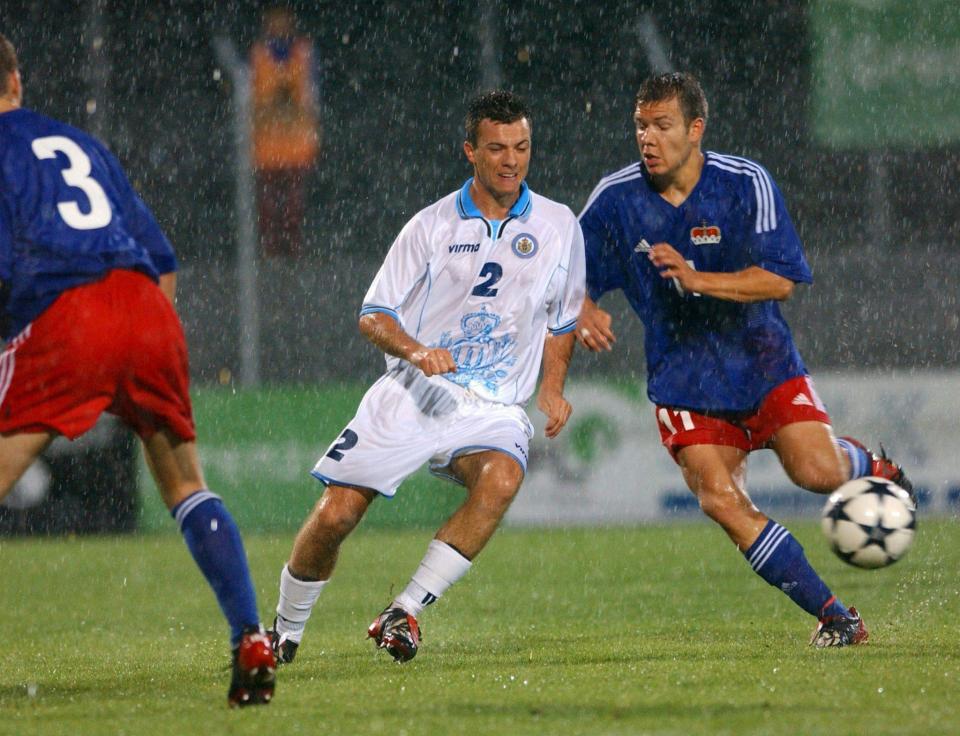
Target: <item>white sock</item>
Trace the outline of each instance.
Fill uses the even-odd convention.
[[[276,610],[278,615],[276,625],[277,632],[288,639],[296,643],[301,641],[305,625],[311,614],[313,607],[323,588],[329,581],[304,581],[296,579],[285,565],[281,573],[279,598]]]
[[[419,615],[426,606],[438,600],[447,589],[467,573],[472,563],[452,547],[438,540],[432,540],[422,561],[407,587],[394,601],[394,605],[399,606],[415,617]]]

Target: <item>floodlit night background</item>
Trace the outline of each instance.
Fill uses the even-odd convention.
[[[960,393],[949,380],[960,361],[960,250],[960,6],[949,0],[845,0],[702,2],[539,0],[532,2],[293,2],[301,31],[314,39],[323,149],[308,186],[305,254],[299,258],[255,258],[251,265],[238,256],[237,163],[233,111],[235,70],[225,63],[222,50],[232,48],[243,61],[259,30],[262,5],[254,2],[3,1],[0,26],[19,51],[27,106],[94,132],[112,148],[173,242],[181,262],[178,304],[190,345],[196,389],[255,385],[323,387],[365,385],[383,371],[382,357],[357,333],[356,318],[363,294],[397,232],[416,211],[460,186],[471,172],[461,150],[466,101],[494,84],[525,95],[533,110],[534,153],[528,180],[534,190],[580,210],[599,178],[638,159],[630,118],[639,81],[655,70],[689,70],[699,76],[711,106],[704,148],[755,159],[768,169],[782,191],[814,272],[814,286],[799,288],[784,310],[812,374],[851,376],[858,390],[835,389],[834,395],[888,406],[886,418],[848,429],[896,445],[916,464],[948,450],[923,445],[916,420],[916,405],[942,405],[927,379],[946,380],[946,394]],[[570,374],[574,379],[643,383],[642,329],[624,301],[608,300],[620,341],[614,354],[596,357],[578,351]],[[303,448],[287,458],[300,479],[345,419],[300,431]],[[937,470],[923,482],[947,499],[959,487],[957,471]],[[869,409],[846,407],[843,418],[868,422]],[[653,433],[646,400],[639,402],[642,432]],[[263,435],[269,437],[280,417],[265,413]],[[888,375],[921,382],[903,391]],[[876,384],[898,399],[878,399]]]

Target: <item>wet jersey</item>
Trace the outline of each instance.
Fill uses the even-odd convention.
[[[754,265],[799,283],[813,280],[781,195],[767,171],[749,159],[707,152],[700,180],[682,205],[672,206],[651,187],[643,163],[636,163],[602,179],[589,198],[580,217],[586,248],[588,294],[595,300],[611,290],[621,289],[644,324],[648,397],[656,404],[709,412],[745,412],[755,409],[773,387],[807,372],[776,301],[741,303],[684,292],[675,280],[663,279],[646,255],[653,244],[669,242],[695,269],[706,272],[736,272]]]
[[[505,404],[525,404],[533,392],[539,372],[545,337],[573,331],[584,296],[584,266],[583,241],[579,223],[569,208],[532,192],[524,182],[519,198],[503,221],[486,220],[468,196],[472,178],[464,186],[413,216],[397,237],[364,299],[361,313],[382,312],[396,319],[406,332],[427,346],[449,349],[458,371],[429,378],[434,387],[455,384],[487,400]],[[388,355],[388,369],[399,370],[408,363]]]
[[[139,270],[154,279],[177,268],[173,250],[145,204],[131,186],[116,159],[99,141],[79,130],[24,108],[0,114],[0,334],[5,340],[17,334],[68,288],[95,281],[112,269]]]

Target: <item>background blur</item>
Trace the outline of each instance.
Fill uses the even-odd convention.
[[[243,60],[259,30],[263,3],[225,0],[40,1],[2,0],[0,27],[19,50],[27,106],[94,132],[112,148],[169,235],[180,256],[179,309],[188,332],[202,441],[213,435],[204,462],[234,472],[250,494],[259,492],[252,465],[269,467],[268,485],[288,473],[300,485],[318,450],[337,433],[360,395],[355,389],[381,374],[383,359],[356,331],[356,315],[364,292],[398,230],[417,210],[458,187],[471,173],[461,151],[466,100],[495,84],[523,93],[534,110],[534,155],[529,180],[535,190],[579,210],[600,177],[637,159],[631,119],[635,90],[651,71],[690,70],[699,76],[711,104],[705,148],[756,159],[767,167],[782,190],[814,271],[815,285],[798,290],[785,309],[810,370],[844,376],[867,369],[882,377],[852,393],[836,382],[836,402],[855,394],[866,404],[875,403],[886,376],[950,372],[958,366],[960,251],[960,5],[952,0],[763,0],[680,2],[641,0],[596,0],[339,2],[332,0],[288,3],[314,43],[324,151],[309,181],[304,257],[253,260],[255,281],[242,288],[238,252],[236,194],[238,154],[232,115],[235,73],[216,52],[214,41],[234,46]],[[625,379],[629,390],[641,397],[644,371],[640,323],[614,298],[620,344],[614,353],[596,358],[579,353],[571,370],[575,378]],[[234,403],[210,393],[244,383],[244,311],[252,305],[260,337],[254,345],[258,379],[274,393],[245,399],[252,408],[227,422]],[[882,424],[887,442],[909,447],[908,461],[923,462],[931,452],[921,441],[904,438],[918,400],[935,409],[938,395],[927,384],[891,408]],[[960,495],[949,471],[926,482],[954,504]],[[276,440],[272,450],[243,445],[237,433]],[[666,457],[657,451],[674,484],[680,482]],[[345,406],[332,411],[331,390]]]
[[[461,151],[464,102],[493,81],[524,94],[535,110],[535,155],[529,179],[534,189],[579,211],[599,177],[636,159],[630,116],[638,82],[655,68],[690,69],[700,76],[711,106],[706,148],[754,158],[766,166],[782,188],[817,278],[786,307],[802,351],[813,370],[848,366],[919,368],[956,365],[960,216],[960,10],[953,0],[859,0],[666,2],[553,0],[471,3],[413,0],[371,3],[322,1],[290,3],[314,42],[325,147],[310,184],[306,226],[308,258],[260,265],[261,377],[272,382],[374,377],[382,370],[381,358],[358,337],[354,320],[363,293],[395,234],[415,211],[459,186],[470,173]],[[195,378],[204,383],[238,373],[234,167],[230,76],[217,62],[212,39],[231,38],[244,58],[259,29],[262,2],[190,1],[71,2],[3,0],[0,25],[19,49],[28,106],[96,132],[113,148],[175,244],[182,262],[180,308],[188,330]],[[642,350],[623,349],[607,360],[576,360],[575,372],[642,373]]]

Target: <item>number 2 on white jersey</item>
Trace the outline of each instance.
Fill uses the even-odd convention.
[[[64,180],[68,185],[81,189],[89,200],[90,211],[86,213],[81,211],[76,201],[58,202],[57,206],[59,214],[67,225],[77,230],[89,230],[105,227],[112,220],[112,212],[108,198],[102,187],[91,176],[91,162],[88,156],[75,142],[64,136],[50,136],[35,139],[32,143],[32,150],[40,160],[55,158],[58,151],[66,155],[70,165],[60,172]]]

